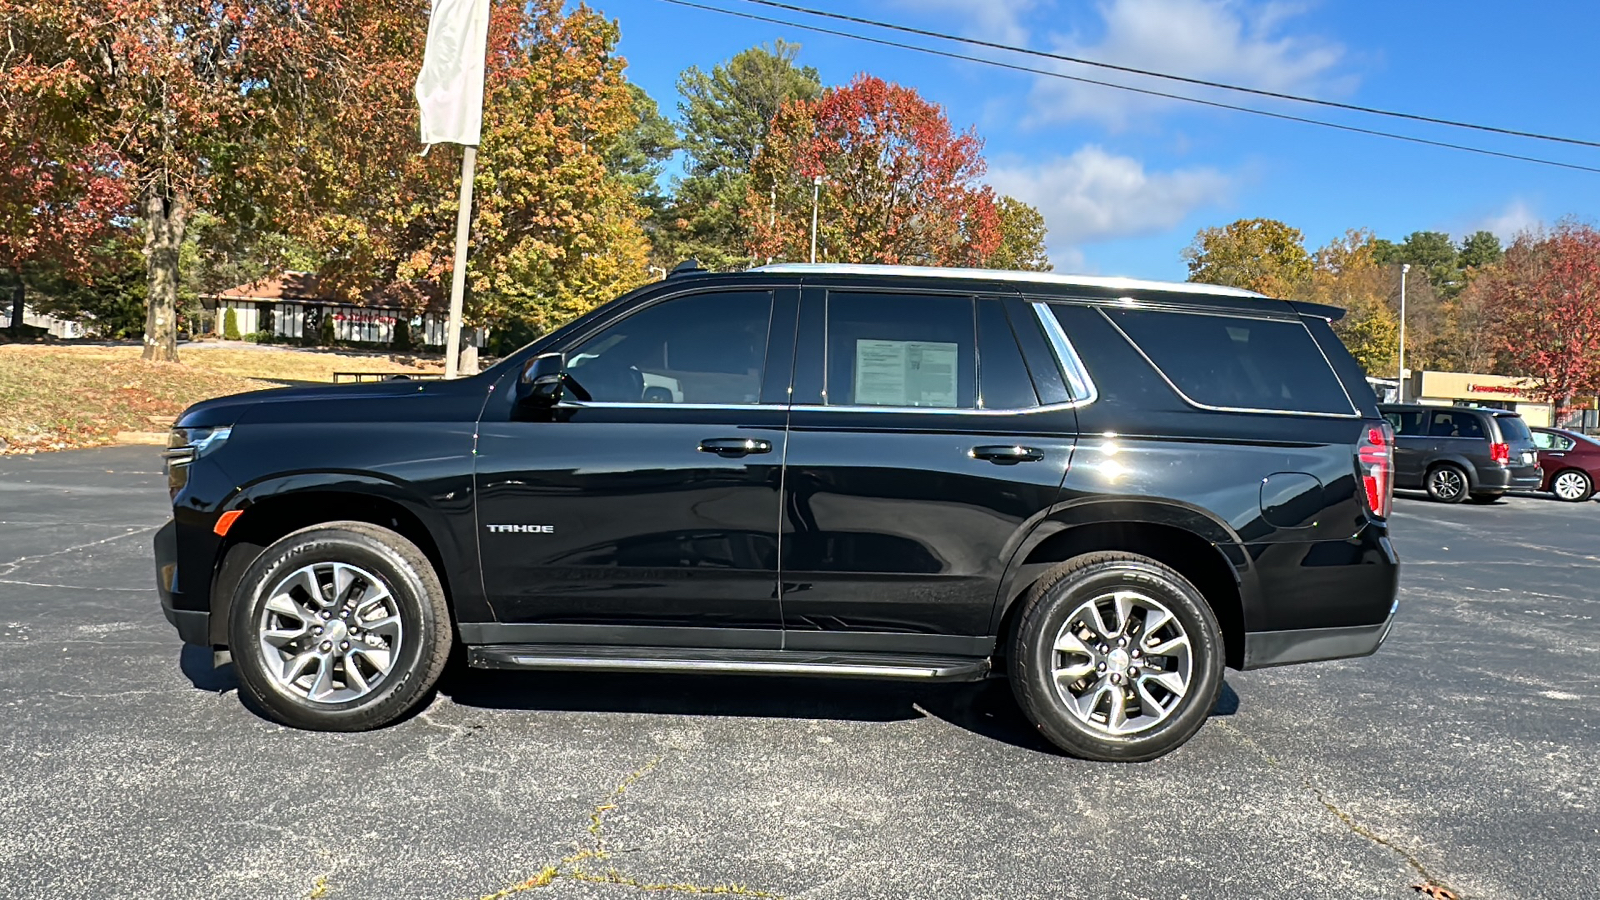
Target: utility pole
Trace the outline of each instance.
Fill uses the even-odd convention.
[[[1406,278],[1411,264],[1402,264],[1401,269],[1400,311],[1399,328],[1399,375],[1398,396],[1401,403],[1406,402],[1405,334]]]
[[[811,234],[810,262],[816,263],[818,216],[818,210],[820,186],[822,178],[821,174],[813,177],[813,212]]]

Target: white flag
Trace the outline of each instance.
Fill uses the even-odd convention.
[[[431,11],[424,61],[415,86],[415,93],[421,112],[421,142],[429,145],[445,142],[477,146],[481,133],[486,45],[489,20],[489,0],[434,0]]]

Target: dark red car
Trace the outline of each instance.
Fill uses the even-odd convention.
[[[1572,502],[1582,502],[1593,496],[1596,480],[1600,478],[1600,440],[1570,430],[1549,428],[1532,428],[1533,439],[1538,449],[1539,464],[1544,476],[1541,490],[1552,492],[1559,499]]]

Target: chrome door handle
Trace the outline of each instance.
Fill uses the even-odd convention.
[[[724,457],[738,457],[750,454],[767,453],[771,451],[772,445],[768,440],[736,438],[703,439],[697,447],[700,452],[714,453]]]
[[[972,448],[969,452],[972,458],[985,460],[998,464],[1008,464],[1043,460],[1044,452],[1035,448],[1013,445],[983,445]]]

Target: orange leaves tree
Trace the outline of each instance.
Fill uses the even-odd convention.
[[[984,265],[1001,245],[1001,223],[993,190],[979,182],[986,170],[980,139],[971,131],[957,133],[940,107],[923,99],[914,90],[862,74],[845,87],[829,89],[815,100],[785,103],[774,119],[765,145],[757,155],[744,213],[751,225],[754,257],[794,261],[809,259],[813,179],[819,176],[818,258],[834,262],[941,265]]]
[[[147,266],[147,315],[144,356],[148,360],[175,360],[180,247],[192,212],[202,203],[216,208],[249,193],[256,202],[276,196],[283,181],[297,173],[291,154],[304,150],[300,125],[316,114],[316,100],[338,92],[348,42],[361,39],[357,5],[333,0],[300,0],[290,3],[175,4],[164,0],[0,0],[0,18],[20,55],[8,60],[1,92],[26,98],[48,97],[66,102],[66,112],[49,123],[46,145],[58,149],[71,146],[62,136],[75,128],[115,151],[114,172],[135,202]],[[18,90],[14,72],[32,72],[35,82]]]
[[[1573,399],[1579,395],[1600,393],[1600,232],[1590,226],[1568,223],[1545,235],[1522,234],[1506,252],[1504,260],[1477,279],[1468,291],[1481,291],[1496,328],[1498,365],[1512,373],[1530,377],[1533,397],[1553,403],[1562,414],[1570,409]]]
[[[468,280],[468,318],[476,322],[524,321],[535,332],[546,330],[645,281],[647,248],[636,184],[606,166],[639,119],[635,98],[623,76],[624,61],[614,54],[617,26],[583,5],[565,11],[560,0],[493,4],[486,67],[483,136],[477,162]],[[443,144],[421,157],[411,88],[421,59],[427,18],[425,1],[407,18],[385,17],[369,25],[370,43],[355,50],[364,79],[317,126],[297,232],[329,253],[328,284],[349,295],[377,295],[415,307],[439,302],[452,268],[460,149]]]

